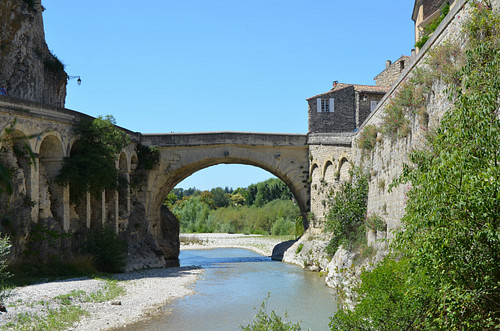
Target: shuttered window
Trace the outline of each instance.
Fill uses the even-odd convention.
[[[334,110],[334,98],[325,99],[317,98],[317,112],[333,112]]]

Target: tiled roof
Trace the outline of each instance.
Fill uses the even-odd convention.
[[[384,94],[388,91],[390,87],[380,86],[369,85],[349,84],[342,83],[338,83],[334,85],[330,91],[326,92],[310,97],[306,99],[308,101],[312,99],[324,96],[334,91],[342,90],[343,89],[349,87],[354,87],[354,90],[359,92],[374,93],[384,93]]]
[[[364,85],[359,85],[355,84],[354,87],[355,90],[359,92],[366,92],[379,93],[383,93],[385,94],[390,88],[390,86],[384,86]]]

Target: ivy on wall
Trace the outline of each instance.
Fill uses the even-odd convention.
[[[63,166],[56,180],[61,185],[70,185],[70,195],[72,202],[77,203],[83,198],[85,193],[89,192],[95,197],[99,199],[103,190],[113,190],[118,188],[118,170],[115,165],[115,160],[122,149],[130,143],[130,139],[127,134],[115,126],[115,120],[112,116],[108,115],[104,118],[100,116],[94,119],[83,119],[75,128],[75,132],[79,138],[73,145],[70,157],[65,159]]]

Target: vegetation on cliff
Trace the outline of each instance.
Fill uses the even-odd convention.
[[[167,199],[166,203],[179,220],[181,232],[209,232],[242,233],[283,235],[300,235],[303,230],[302,220],[299,208],[292,200],[292,194],[287,186],[281,180],[274,178],[266,181],[251,185],[246,188],[239,188],[234,191],[228,188],[224,189],[220,187],[207,191],[174,189]]]
[[[397,182],[408,186],[406,213],[402,220],[403,225],[394,242],[392,255],[376,266],[372,272],[365,272],[357,289],[358,302],[353,311],[340,311],[333,317],[330,327],[335,330],[462,329],[492,329],[500,325],[500,275],[498,265],[500,253],[500,101],[498,97],[500,93],[500,15],[484,2],[472,2],[472,16],[465,25],[465,33],[469,40],[464,53],[464,65],[451,75],[449,95],[454,107],[446,113],[435,133],[428,136],[429,141],[425,149],[413,151],[410,155],[411,164],[405,165],[403,174]],[[442,62],[440,68],[450,65]]]
[[[100,116],[94,119],[90,119],[82,120],[75,128],[75,133],[79,136],[79,140],[75,142],[72,148],[70,157],[64,160],[64,164],[57,178],[58,183],[62,185],[70,185],[70,197],[73,202],[78,202],[83,198],[85,193],[89,192],[99,199],[103,190],[114,190],[118,188],[118,171],[115,165],[115,161],[122,148],[128,145],[130,140],[127,134],[115,126],[115,119],[109,115],[104,118]]]

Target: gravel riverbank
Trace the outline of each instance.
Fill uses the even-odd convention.
[[[124,288],[125,293],[113,299],[102,302],[95,302],[87,297],[106,291],[106,281],[101,279],[90,279],[82,278],[44,283],[16,288],[5,302],[8,312],[0,315],[0,330],[15,330],[22,323],[32,329],[36,329],[45,324],[51,314],[72,307],[87,311],[79,321],[67,330],[104,330],[121,327],[159,313],[164,306],[173,300],[193,293],[191,286],[203,270],[195,267],[184,267],[182,268],[171,268],[153,269],[129,272],[117,275],[118,285]],[[64,302],[61,297],[67,298],[70,304]]]
[[[220,233],[205,233],[201,234],[180,234],[181,244],[181,250],[188,249],[200,249],[223,248],[243,248],[251,250],[263,256],[271,256],[275,247],[280,243],[289,239],[286,238],[278,237],[272,237],[257,235],[229,234]]]
[[[47,320],[49,315],[55,312],[74,307],[86,312],[77,323],[66,329],[71,330],[105,330],[116,329],[160,313],[166,305],[174,300],[194,293],[192,286],[203,271],[198,266],[188,267],[152,269],[128,272],[116,275],[118,286],[124,287],[125,293],[113,299],[102,302],[87,298],[97,293],[106,291],[107,281],[99,279],[78,278],[26,286],[14,289],[5,302],[8,312],[0,314],[0,330],[16,330],[21,322],[40,327]],[[271,256],[274,247],[283,240],[254,235],[228,234],[182,234],[181,239],[181,249],[200,249],[221,248],[225,247],[250,249],[264,256]]]

